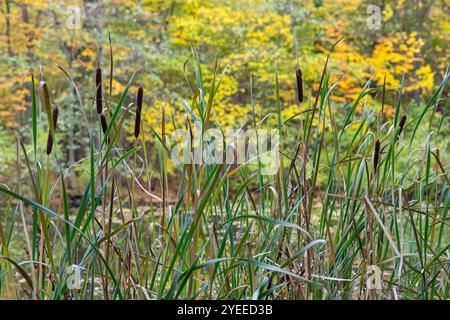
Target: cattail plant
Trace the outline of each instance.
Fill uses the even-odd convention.
[[[142,86],[139,86],[137,95],[136,108],[135,127],[135,128],[134,132],[136,140],[138,138],[140,133],[141,119],[142,104],[143,98],[143,90]]]
[[[377,167],[379,162],[380,150],[380,142],[378,138],[375,143],[375,145],[373,157],[373,165],[374,171],[376,174]]]
[[[100,114],[102,113],[102,77],[101,70],[100,66],[97,66],[96,73],[96,103],[97,113]]]
[[[296,74],[297,90],[299,104],[303,102],[303,87],[302,78],[302,74],[301,70],[297,64],[296,70]]]
[[[59,113],[59,111],[57,107],[53,110],[52,114],[53,126],[53,134],[50,128],[49,130],[47,142],[47,149],[46,151],[47,155],[50,155],[52,151],[53,147],[53,143],[54,143],[53,139],[53,135],[56,129],[57,121]]]

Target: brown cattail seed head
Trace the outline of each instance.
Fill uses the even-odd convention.
[[[138,89],[136,105],[136,109],[135,128],[135,138],[138,138],[140,133],[141,120],[141,116],[143,97],[143,89],[141,85]]]
[[[407,115],[405,114],[400,118],[399,122],[398,127],[399,125],[399,129],[397,137],[401,134],[402,131],[407,119]]]
[[[108,126],[106,118],[102,113],[100,116],[102,131],[105,134],[106,133]]]
[[[375,143],[374,153],[373,156],[373,160],[374,172],[376,172],[379,161],[380,149],[380,141],[377,139]]]
[[[47,142],[47,149],[46,151],[47,155],[50,155],[52,151],[53,147],[53,136],[51,130],[49,130]],[[59,112],[58,108],[55,108],[52,113],[53,122],[53,126],[54,132],[56,129],[57,121],[59,113]]]
[[[298,95],[298,99],[299,103],[302,103],[303,101],[303,87],[302,78],[302,74],[301,70],[297,64],[296,73],[297,91]]]
[[[103,113],[100,116],[101,127],[102,129],[103,134],[106,134],[106,132],[108,128],[108,124],[106,118]],[[109,144],[109,135],[106,139],[106,143]]]
[[[47,84],[43,81],[42,80],[39,84],[39,94],[41,97],[41,102],[42,104],[45,108],[48,116],[50,115],[51,109],[50,98]]]
[[[101,68],[99,67],[97,67],[96,72],[96,103],[97,113],[100,114],[102,113],[102,79]]]

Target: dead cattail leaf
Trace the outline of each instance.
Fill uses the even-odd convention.
[[[141,120],[141,116],[143,97],[143,89],[141,85],[138,90],[137,96],[136,107],[135,127],[135,138],[138,138],[140,133]]]

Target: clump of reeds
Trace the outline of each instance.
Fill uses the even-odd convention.
[[[50,155],[52,151],[54,142],[53,136],[56,129],[59,112],[58,108],[57,107],[53,110],[52,114],[53,128],[53,134],[51,130],[52,129],[49,129],[47,141],[47,147],[46,151],[47,155]]]
[[[352,120],[365,115],[356,113],[354,108],[335,108],[335,104],[321,99],[330,89],[325,65],[313,112],[301,114],[304,134],[299,135],[297,126],[280,125],[280,132],[287,137],[294,137],[297,150],[292,162],[288,145],[283,144],[288,152],[277,152],[281,167],[275,175],[265,175],[261,166],[228,166],[221,164],[198,165],[191,163],[174,172],[174,180],[169,179],[169,148],[166,135],[166,108],[162,104],[160,132],[152,129],[155,139],[155,160],[147,155],[146,144],[123,152],[120,139],[104,138],[109,147],[99,152],[90,135],[89,157],[73,166],[85,170],[82,161],[90,164],[89,177],[79,202],[71,203],[79,196],[66,187],[66,181],[77,178],[71,169],[55,181],[50,160],[47,170],[41,166],[35,143],[35,158],[28,158],[26,146],[20,142],[33,188],[21,188],[25,181],[21,172],[21,155],[17,153],[17,186],[14,190],[0,181],[0,202],[12,197],[33,209],[35,220],[25,218],[26,207],[6,204],[0,216],[15,217],[17,209],[22,217],[23,231],[18,230],[14,220],[0,219],[12,224],[5,229],[0,222],[0,244],[2,248],[0,280],[0,298],[11,295],[39,299],[149,299],[394,299],[449,299],[449,287],[440,285],[447,275],[445,256],[448,250],[448,183],[446,167],[441,162],[446,150],[439,151],[435,135],[431,136],[431,118],[423,151],[429,155],[413,151],[423,143],[414,131],[411,135],[414,149],[397,147],[389,143],[410,127],[427,125],[415,116],[406,127],[407,115],[402,115],[392,131],[381,130],[378,126],[371,127],[372,132],[350,142],[338,139],[329,144],[323,143],[334,133],[316,129],[323,120],[323,128],[334,124],[332,115],[346,112],[346,121],[336,123],[337,134],[343,136]],[[101,71],[96,69],[98,115],[103,135],[109,134],[127,95],[130,82],[112,113],[102,107]],[[38,85],[42,108],[46,110],[49,130],[46,154],[52,152],[59,109],[51,107],[47,85],[42,80]],[[363,289],[369,266],[379,266],[388,261],[400,261],[404,250],[418,253],[407,258],[401,268],[385,268],[381,274],[381,289]],[[69,268],[83,264],[84,277],[94,279],[77,289],[69,289]],[[4,235],[18,231],[25,239],[25,250],[8,257],[9,242]],[[136,98],[135,138],[139,137],[142,118],[143,88],[139,87]],[[33,83],[32,98],[34,144],[40,122]],[[301,70],[296,69],[298,103],[304,100]],[[134,155],[134,163],[143,158],[145,174],[134,174],[141,169],[127,165]],[[191,153],[194,139],[189,116],[185,115],[186,128],[190,131]],[[155,168],[159,169],[159,184],[150,182]],[[17,270],[19,278],[5,273],[11,265]],[[118,136],[123,128],[121,122],[114,125],[114,136]],[[329,107],[330,118],[315,112]],[[428,169],[407,164],[416,160]],[[161,199],[151,192],[155,186],[162,195]],[[287,160],[291,161],[292,170],[284,170]],[[391,147],[384,159],[380,158],[386,147]],[[16,237],[11,237],[11,247],[18,245]],[[366,167],[366,161],[372,161],[373,171]],[[329,167],[327,156],[336,155]],[[152,198],[144,200],[139,189]],[[33,262],[24,268],[20,260]],[[178,266],[190,268],[180,274]],[[406,185],[410,178],[420,182]],[[205,87],[200,76],[198,87]],[[252,121],[256,126],[257,118],[254,112]],[[215,103],[212,89],[211,106]],[[341,188],[343,180],[349,187]],[[376,177],[370,186],[371,175]],[[358,149],[358,156],[350,156]],[[426,107],[423,112],[434,111]],[[133,290],[140,285],[143,290]]]
[[[142,86],[139,86],[137,94],[136,103],[136,112],[134,134],[136,139],[138,138],[140,134],[141,120],[141,116],[143,97],[143,90]]]

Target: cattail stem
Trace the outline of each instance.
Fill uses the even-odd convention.
[[[53,125],[53,133],[51,129],[49,129],[49,130],[47,142],[47,149],[46,151],[47,155],[50,155],[52,151],[54,142],[53,136],[56,129],[57,121],[59,113],[59,112],[58,108],[55,108],[52,113]]]
[[[97,113],[100,114],[101,114],[103,109],[102,106],[102,79],[101,68],[99,67],[97,67],[96,72],[96,105]]]
[[[165,162],[165,154],[163,151],[162,158],[162,163],[163,161],[162,170],[162,199],[163,203],[162,204],[163,208],[162,209],[161,224],[165,229],[166,227],[166,192],[167,180],[165,168],[166,163]],[[162,107],[162,113],[161,134],[162,142],[164,146],[166,145],[165,130],[165,105],[163,102]]]
[[[138,138],[140,133],[141,119],[142,104],[143,98],[143,89],[141,85],[138,90],[137,96],[136,107],[135,129],[134,132],[136,140]]]

